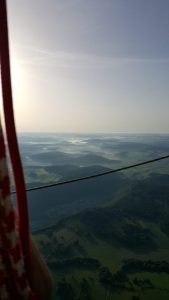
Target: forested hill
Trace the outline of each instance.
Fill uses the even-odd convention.
[[[115,203],[111,202],[106,206],[94,207],[64,219],[60,221],[56,224],[44,230],[37,232],[35,238],[44,254],[56,280],[54,299],[83,299],[100,300],[105,299],[105,292],[110,300],[116,299],[121,300],[142,299],[146,300],[155,299],[160,299],[167,300],[169,296],[169,292],[167,283],[169,279],[169,208],[169,194],[168,175],[161,175],[153,174],[141,182],[137,182],[130,191]]]

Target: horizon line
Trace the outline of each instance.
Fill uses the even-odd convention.
[[[169,135],[169,132],[138,132],[125,132],[121,131],[117,132],[87,132],[81,131],[83,132],[69,131],[63,131],[65,132],[59,131],[17,131],[18,134],[89,134],[90,135],[95,134],[128,134],[143,135],[141,134],[147,135],[145,134],[150,135],[150,134],[153,135],[159,134],[164,135]]]

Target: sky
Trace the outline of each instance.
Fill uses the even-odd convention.
[[[101,133],[105,132],[164,133],[169,133],[169,0],[49,0],[8,0],[8,14],[14,103],[17,128],[19,132],[94,132]]]

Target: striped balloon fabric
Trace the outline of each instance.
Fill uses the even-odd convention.
[[[10,192],[10,184],[9,177],[6,160],[4,139],[2,132],[1,123],[0,126],[0,300],[29,299],[35,299],[35,297],[32,293],[28,283],[24,265],[24,261],[19,233],[17,229],[16,217],[14,208],[11,201]]]

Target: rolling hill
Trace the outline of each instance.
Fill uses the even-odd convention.
[[[119,201],[113,202],[103,206],[98,206],[85,210],[63,219],[54,225],[38,231],[34,236],[52,271],[54,280],[54,292],[53,299],[82,300],[84,299],[99,300],[105,299],[110,300],[136,300],[140,299],[144,300],[159,299],[167,300],[169,296],[168,282],[169,278],[169,224],[168,220],[169,214],[169,188],[168,183],[169,175],[164,175],[153,174],[142,182],[137,182]]]

